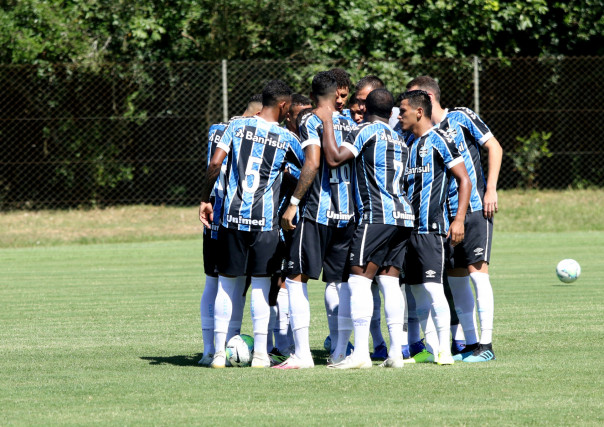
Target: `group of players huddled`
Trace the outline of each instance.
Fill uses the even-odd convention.
[[[440,104],[440,87],[434,78],[420,75],[406,85],[407,90],[395,99],[378,77],[370,75],[359,80],[349,100],[352,84],[347,71],[337,68],[314,75],[310,99],[295,93],[281,80],[268,81],[261,94],[252,97],[244,114],[210,127],[207,174],[198,216],[204,225],[204,262],[206,282],[200,305],[204,352],[199,364],[216,368],[228,366],[225,349],[228,339],[240,332],[246,296],[249,292],[254,341],[252,368],[300,369],[315,367],[309,342],[310,312],[307,281],[323,279],[329,334],[324,344],[329,355],[328,369],[371,369],[373,360],[382,360],[381,368],[401,368],[407,363],[485,362],[496,359],[492,348],[493,294],[488,272],[494,215],[498,208],[496,188],[502,155],[501,146],[481,119],[469,108],[443,109]],[[389,337],[389,348],[382,337],[380,324],[381,294]],[[481,151],[488,153],[488,176],[482,171]],[[369,350],[369,334],[373,342],[373,354]],[[354,346],[349,342],[354,331]]]

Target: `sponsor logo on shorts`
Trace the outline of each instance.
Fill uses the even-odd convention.
[[[355,214],[350,214],[339,212],[334,212],[328,209],[327,214],[327,218],[330,219],[339,220],[343,220],[347,221],[351,219],[354,215]]]
[[[435,278],[436,274],[437,273],[433,270],[429,270],[425,272],[425,277],[428,278]]]
[[[293,269],[294,265],[294,262],[293,261],[289,261],[287,265],[288,269]]]
[[[484,249],[482,248],[477,248],[475,249],[474,250],[474,254],[477,256],[479,256],[483,255],[484,251]]]
[[[229,214],[228,214],[226,219],[228,223],[256,226],[260,226],[262,227],[266,225],[266,218],[258,219],[254,219],[246,218],[241,216],[235,217]]]
[[[350,260],[352,261],[354,257],[354,253],[350,253]]]

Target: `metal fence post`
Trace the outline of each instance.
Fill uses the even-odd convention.
[[[223,58],[222,63],[222,87],[223,109],[223,122],[227,122],[229,118],[228,115],[228,100],[227,77],[227,60]]]
[[[474,109],[475,113],[479,115],[480,114],[479,97],[479,60],[477,56],[473,57],[474,79]]]

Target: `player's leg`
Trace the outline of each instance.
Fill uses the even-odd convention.
[[[370,357],[374,360],[385,360],[388,356],[388,351],[385,340],[382,333],[381,326],[381,298],[379,286],[377,282],[373,282],[371,288],[373,300],[373,310],[370,328],[370,332],[372,339],[374,350]]]
[[[202,337],[204,345],[203,356],[198,362],[201,366],[209,366],[212,361],[215,352],[214,337],[214,306],[218,289],[218,276],[216,272],[216,260],[215,255],[217,252],[217,239],[212,237],[210,230],[205,230],[203,241],[203,257],[204,269],[206,278],[204,288],[200,302],[200,310],[202,333]]]
[[[324,298],[329,334],[325,342],[325,349],[331,354],[334,350],[337,344],[338,324],[338,317],[339,301],[338,286],[341,282],[330,281],[332,282],[326,282],[325,289]]]
[[[227,342],[234,336],[240,334],[244,313],[246,298],[246,294],[251,282],[251,277],[247,276],[240,276],[239,279],[240,282],[238,286],[242,291],[234,295],[232,303],[233,305],[232,313],[227,335]]]
[[[384,297],[384,311],[390,339],[390,345],[387,356],[384,363],[379,366],[385,367],[402,368],[404,365],[402,353],[402,348],[404,340],[404,328],[405,309],[404,298],[399,283],[399,279],[400,271],[391,266],[388,270],[376,277],[379,288]]]

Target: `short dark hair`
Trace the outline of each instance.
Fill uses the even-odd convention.
[[[385,85],[383,81],[378,77],[374,75],[367,75],[358,81],[355,87],[355,92],[358,92],[369,85],[373,89],[383,88]]]
[[[306,108],[302,110],[301,110],[298,115],[296,121],[296,127],[299,128],[301,123],[305,116],[312,113],[314,109],[310,108]]]
[[[424,113],[427,117],[431,119],[432,111],[432,106],[429,95],[426,91],[422,90],[415,90],[411,91],[403,92],[401,101],[407,98],[409,105],[413,108],[418,108],[420,107],[424,109]]]
[[[251,96],[248,102],[248,104],[257,102],[258,103],[262,103],[262,93],[258,93]]]
[[[349,108],[352,105],[357,104],[359,103],[355,92],[349,99],[347,104]]]
[[[313,77],[312,84],[312,91],[313,95],[318,97],[327,95],[328,93],[336,91],[338,87],[336,79],[332,73],[328,71],[323,71],[318,73]]]
[[[440,99],[441,93],[440,88],[437,81],[433,78],[427,75],[419,76],[410,81],[406,86],[407,91],[412,87],[417,86],[421,90],[428,92],[431,92],[434,96],[436,101],[440,103]]]
[[[336,79],[338,88],[347,88],[350,90],[352,83],[350,79],[350,75],[348,72],[341,68],[334,68],[330,70],[330,71]]]
[[[378,88],[370,92],[366,100],[366,107],[367,115],[375,115],[382,118],[388,119],[391,115],[394,104],[394,100],[392,94],[386,89],[382,88]]]
[[[292,93],[292,99],[290,108],[297,106],[306,105],[312,105],[312,103],[311,99],[303,95],[298,93],[294,93],[293,95]]]
[[[262,92],[262,106],[272,107],[276,106],[279,102],[285,98],[291,98],[293,91],[287,84],[280,80],[272,80],[267,83],[264,88]]]

